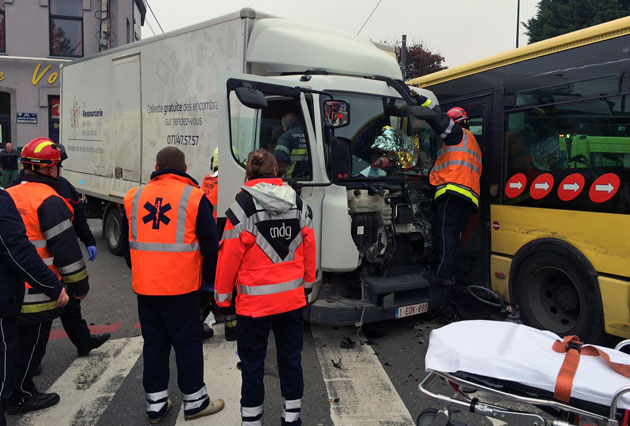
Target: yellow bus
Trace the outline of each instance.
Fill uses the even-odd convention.
[[[577,335],[587,342],[596,342],[607,334],[630,339],[630,16],[516,49],[491,57],[408,81],[409,85],[430,89],[437,96],[444,111],[453,106],[463,107],[471,117],[471,130],[477,137],[483,152],[483,175],[480,213],[464,237],[465,251],[460,280],[469,283],[490,283],[494,291],[520,307],[521,316],[525,323],[563,335]]]

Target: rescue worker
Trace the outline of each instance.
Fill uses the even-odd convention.
[[[5,148],[0,151],[0,167],[2,171],[0,173],[2,178],[1,183],[2,187],[6,189],[10,185],[8,184],[14,180],[18,173],[18,165],[19,153],[13,149],[11,142],[7,142],[5,145]]]
[[[292,178],[307,177],[310,173],[308,155],[308,149],[304,130],[296,114],[292,113],[287,113],[282,116],[281,122],[284,133],[279,137],[273,153],[279,166],[279,175],[285,178]]]
[[[461,259],[461,238],[471,217],[477,212],[479,204],[480,180],[482,169],[482,153],[474,135],[468,130],[469,118],[465,110],[459,107],[452,108],[445,114],[425,96],[412,92],[417,98],[418,105],[431,111],[425,116],[427,122],[443,141],[443,145],[430,173],[430,182],[435,188],[435,215],[434,228],[436,251],[436,268],[430,280],[437,284],[452,285],[455,281]]]
[[[179,387],[183,395],[185,420],[190,420],[216,413],[225,407],[222,399],[210,400],[204,383],[201,327],[199,325],[199,291],[202,279],[212,280],[216,263],[218,244],[218,231],[212,216],[212,208],[196,181],[186,173],[187,168],[184,153],[176,147],[169,146],[159,151],[156,158],[155,172],[146,186],[130,190],[124,198],[125,214],[122,225],[122,249],[128,264],[132,270],[132,287],[137,296],[139,319],[144,340],[143,355],[144,362],[143,383],[146,394],[148,419],[151,424],[160,423],[172,404],[168,396],[169,370],[169,356],[172,345],[175,350]]]
[[[60,316],[61,323],[71,342],[75,345],[79,357],[87,356],[92,350],[101,346],[111,337],[110,333],[92,335],[85,321],[82,316],[80,299],[71,298]],[[57,178],[57,184],[56,189],[58,193],[72,208],[73,214],[72,223],[76,234],[86,247],[89,261],[94,261],[97,254],[96,241],[88,225],[86,212],[80,196],[72,184],[60,174]],[[57,144],[61,157],[59,165],[61,174],[62,163],[68,158],[64,145]],[[22,170],[12,185],[18,185],[25,174]],[[36,370],[36,375],[41,372],[41,365],[37,365]]]
[[[252,426],[263,425],[264,382],[264,366],[269,331],[273,329],[277,350],[277,360],[282,393],[285,400],[282,425],[301,425],[300,412],[303,393],[303,376],[301,362],[303,343],[303,311],[306,304],[305,293],[309,292],[316,277],[316,252],[311,210],[292,188],[283,184],[282,179],[277,178],[278,166],[274,156],[263,148],[248,154],[246,173],[247,181],[226,214],[227,220],[220,248],[215,285],[215,301],[219,307],[228,308],[236,286],[237,346],[242,372],[241,407],[242,424]]]
[[[25,280],[34,288],[49,296],[52,300],[56,300],[55,307],[62,308],[68,302],[68,297],[63,285],[55,273],[46,266],[33,245],[29,242],[23,222],[12,199],[6,191],[0,190],[0,333],[3,337],[3,344],[0,348],[0,365],[5,366],[0,371],[0,390],[1,394],[0,419],[0,426],[7,426],[4,414],[15,387],[16,382],[18,359],[18,334],[17,327],[19,314],[24,296]],[[31,407],[37,406],[49,398],[46,394],[38,394],[37,398],[31,400]]]
[[[21,183],[6,190],[11,196],[23,220],[28,237],[45,263],[68,285],[68,292],[71,297],[82,298],[86,296],[89,289],[88,274],[72,223],[72,209],[56,191],[61,156],[58,147],[49,138],[35,138],[22,149],[21,158],[22,166],[25,170],[24,179]],[[44,356],[53,318],[59,315],[55,294],[47,293],[26,283],[26,292],[18,321],[19,350],[17,388],[10,401],[7,414],[18,414],[51,406],[59,402],[59,394],[40,394],[32,381],[35,370]]]

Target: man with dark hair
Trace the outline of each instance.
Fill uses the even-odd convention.
[[[273,154],[277,161],[279,166],[279,175],[288,178],[308,177],[310,173],[308,154],[308,149],[304,130],[300,121],[295,113],[290,112],[283,115],[281,120],[284,133],[279,138]]]
[[[7,406],[15,388],[18,365],[18,320],[25,290],[24,282],[55,300],[55,307],[62,308],[68,301],[68,296],[63,285],[53,271],[47,267],[28,238],[25,227],[14,202],[6,191],[0,190],[0,332],[3,337],[3,344],[0,348],[0,364],[5,366],[0,372],[0,387],[1,397],[0,426],[5,426],[6,422],[4,416]],[[31,409],[41,405],[52,395],[52,400],[60,398],[55,394],[38,394],[38,397],[32,400]]]
[[[168,394],[169,370],[169,357],[171,346],[175,349],[179,388],[183,394],[185,419],[190,420],[215,413],[224,408],[224,402],[220,399],[210,400],[203,378],[203,357],[201,328],[199,324],[199,291],[202,280],[214,282],[218,245],[218,230],[212,215],[212,207],[196,181],[187,174],[184,153],[175,147],[165,147],[157,154],[155,170],[147,186],[131,189],[124,198],[125,215],[122,226],[122,251],[132,271],[132,285],[138,301],[138,310],[144,342],[143,355],[144,362],[143,383],[146,394],[148,422],[155,424],[163,419],[171,404]]]

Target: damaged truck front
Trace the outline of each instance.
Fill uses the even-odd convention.
[[[400,69],[393,58],[369,42],[343,34],[278,19],[262,19],[254,25],[247,48],[247,74],[223,73],[218,76],[217,87],[221,122],[219,144],[220,181],[219,186],[219,216],[223,216],[243,181],[247,153],[263,147],[288,162],[283,178],[296,189],[312,209],[317,242],[317,279],[307,307],[307,319],[314,323],[330,325],[360,324],[424,313],[440,305],[444,297],[442,289],[431,285],[426,278],[432,251],[432,211],[433,189],[428,182],[428,175],[442,141],[424,121],[412,115],[409,106],[416,104],[402,81]],[[423,90],[422,94],[437,102],[432,92]],[[294,147],[287,143],[288,137],[294,138]]]

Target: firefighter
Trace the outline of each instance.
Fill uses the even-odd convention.
[[[306,304],[305,293],[309,292],[316,277],[316,252],[311,210],[293,190],[277,177],[278,165],[273,155],[263,148],[248,154],[246,173],[247,181],[226,214],[227,220],[220,248],[215,285],[215,302],[222,308],[229,307],[236,286],[237,347],[242,369],[241,413],[243,425],[257,426],[263,424],[264,382],[264,366],[269,331],[273,330],[276,342],[278,367],[284,405],[282,425],[301,425],[300,412],[303,393],[303,376],[301,362],[303,343],[303,311]]]
[[[124,198],[125,214],[122,225],[122,250],[132,271],[132,287],[137,296],[139,319],[144,340],[143,355],[144,362],[143,383],[146,394],[148,419],[151,424],[160,423],[172,404],[168,396],[170,346],[175,349],[179,388],[183,394],[185,420],[190,420],[216,413],[225,407],[222,399],[210,400],[204,383],[201,327],[199,323],[199,291],[202,279],[212,280],[216,263],[218,244],[218,231],[212,216],[212,208],[196,181],[186,173],[187,168],[184,153],[176,147],[169,146],[159,151],[156,158],[155,172],[146,186],[130,190]]]
[[[72,209],[60,195],[55,191],[61,158],[59,150],[55,143],[46,138],[35,138],[24,147],[21,154],[21,162],[25,172],[22,184],[7,189],[21,215],[29,239],[36,248],[40,256],[63,281],[68,287],[69,296],[81,299],[87,295],[89,289],[88,274],[72,223]],[[52,406],[60,400],[58,394],[42,394],[38,392],[33,381],[33,375],[44,355],[53,319],[59,315],[55,294],[46,294],[38,288],[26,284],[26,293],[19,318],[18,329],[19,343],[17,388],[10,401],[7,413],[16,414]]]
[[[474,135],[468,130],[469,118],[465,110],[460,107],[451,108],[446,114],[442,113],[438,105],[433,105],[429,99],[412,91],[420,106],[430,111],[425,117],[427,122],[444,142],[430,174],[430,182],[435,188],[435,219],[433,227],[435,236],[436,252],[436,265],[431,281],[437,284],[451,285],[455,284],[461,255],[461,238],[471,217],[477,212],[479,204],[480,180],[482,169],[482,153]]]
[[[10,196],[6,191],[0,190],[0,333],[3,337],[4,344],[0,348],[0,365],[6,366],[0,372],[1,405],[0,418],[0,426],[6,426],[4,415],[11,396],[15,388],[18,359],[18,335],[17,329],[18,317],[24,296],[24,281],[26,280],[32,288],[39,290],[57,302],[55,306],[60,309],[67,303],[68,297],[62,283],[54,272],[46,266],[34,247],[29,241],[24,224],[18,211]],[[37,407],[50,398],[47,394],[38,394],[38,396],[30,401],[30,408]],[[53,401],[59,397],[52,396]]]
[[[82,317],[80,299],[71,298],[60,316],[61,323],[70,340],[75,346],[79,357],[87,356],[93,350],[104,344],[112,336],[108,333],[92,335],[85,321]],[[80,196],[72,184],[60,174],[57,178],[56,190],[72,208],[73,213],[72,224],[78,237],[85,246],[88,253],[88,261],[94,261],[97,254],[96,241],[88,225],[86,212]],[[60,172],[64,160],[68,159],[64,145],[57,144],[62,158],[59,164]],[[19,184],[25,174],[23,169],[11,186]],[[36,375],[41,372],[41,365],[37,365],[36,370]]]
[[[279,174],[286,178],[292,178],[307,177],[309,174],[308,149],[304,130],[296,114],[290,112],[283,115],[281,122],[284,133],[280,136],[273,152],[279,166]]]

